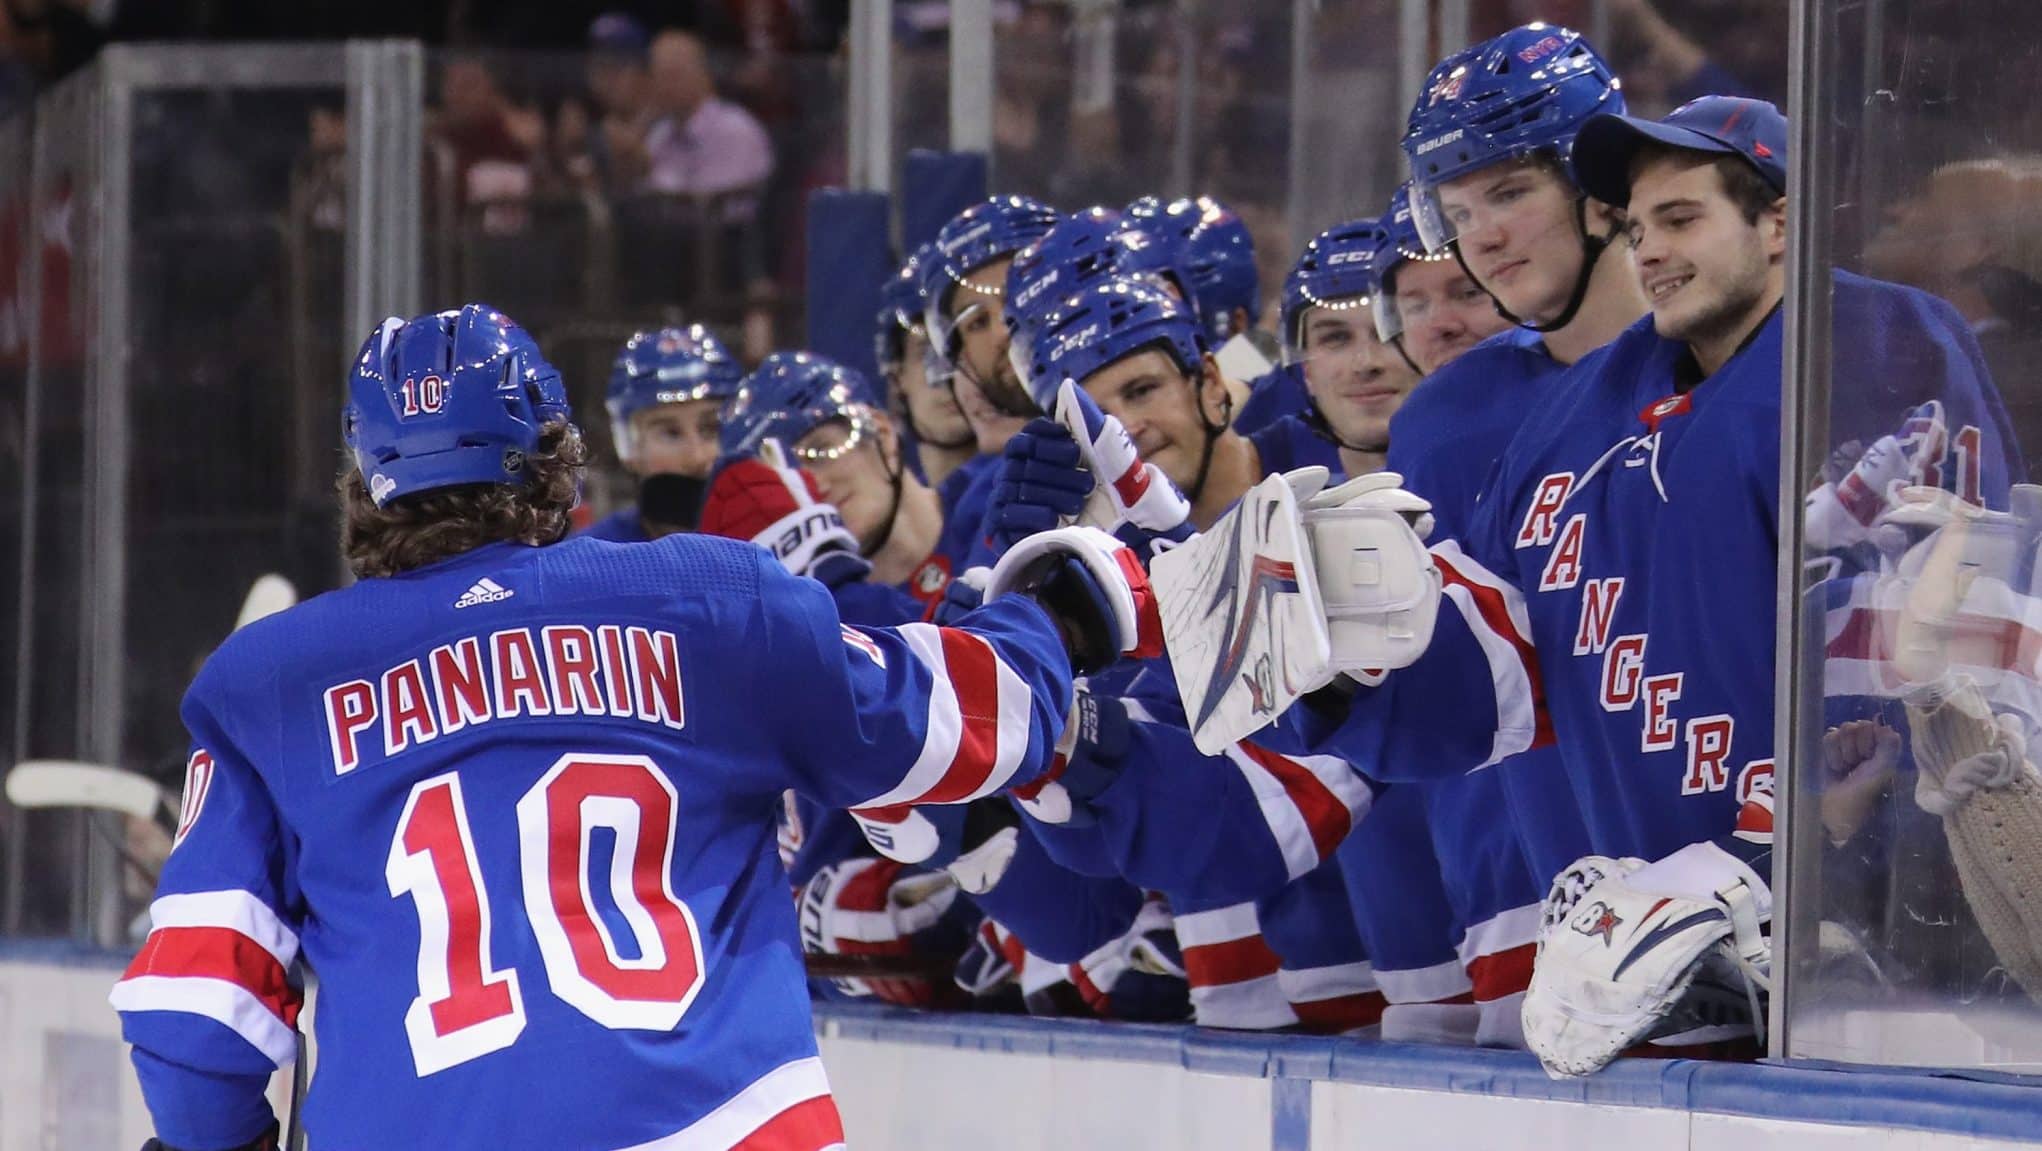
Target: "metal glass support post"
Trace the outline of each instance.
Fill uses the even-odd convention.
[[[45,349],[42,345],[40,211],[31,211],[21,226],[19,324],[28,348],[23,415],[22,477],[17,625],[15,698],[13,702],[15,729],[9,763],[19,763],[29,756],[30,709],[36,611],[35,559],[41,492],[41,403]],[[5,831],[4,895],[0,895],[0,934],[13,935],[21,932],[26,880],[26,841],[21,813],[8,804]],[[18,112],[26,145],[20,154],[28,161],[17,175],[23,202],[34,207],[39,189],[33,177],[42,170],[32,118]]]
[[[848,183],[855,190],[890,192],[892,183],[892,0],[852,0],[849,31]]]
[[[346,47],[348,170],[343,346],[352,349],[385,315],[414,315],[420,308],[421,282],[422,121],[424,113],[424,49],[417,41],[351,41]]]
[[[1439,54],[1443,56],[1460,49],[1469,43],[1471,32],[1471,17],[1469,0],[1440,0],[1439,12],[1440,30]]]
[[[1819,613],[1811,619],[1804,589],[1802,498],[1806,478],[1827,454],[1830,393],[1832,240],[1827,221],[1834,197],[1835,171],[1825,131],[1834,104],[1835,0],[1795,0],[1791,17],[1789,97],[1790,157],[1788,196],[1789,223],[1782,377],[1779,542],[1776,607],[1775,842],[1772,873],[1774,961],[1768,1040],[1770,1058],[1781,1059],[1792,1053],[1790,1004],[1797,981],[1816,961],[1821,833],[1816,805],[1801,803],[1803,767],[1818,762],[1815,742],[1821,730],[1822,674]]]
[[[992,149],[992,111],[995,75],[992,0],[950,0],[951,19],[949,52],[950,106],[950,149],[959,152],[976,152],[990,157]]]
[[[1196,104],[1199,90],[1198,62],[1200,6],[1199,0],[1176,0],[1173,30],[1177,53],[1177,67],[1172,162],[1166,198],[1195,195],[1198,190],[1193,187],[1195,174],[1194,149],[1197,120]]]
[[[1312,116],[1311,52],[1313,25],[1321,0],[1292,0],[1290,109],[1286,197],[1287,251],[1300,251],[1312,234],[1305,216],[1305,188],[1308,178],[1306,148],[1310,125],[1315,122]]]
[[[1398,60],[1399,64],[1398,107],[1408,109],[1416,102],[1432,63],[1429,38],[1430,28],[1430,0],[1399,0],[1398,35]]]

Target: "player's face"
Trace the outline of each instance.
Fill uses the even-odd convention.
[[[1666,338],[1702,344],[1745,329],[1758,309],[1770,306],[1773,285],[1785,257],[1785,220],[1783,199],[1750,224],[1724,190],[1721,175],[1709,158],[1675,155],[1643,163],[1633,177],[1628,235],[1634,245],[1639,279],[1653,313],[1655,329]]]
[[[1008,415],[988,399],[975,380],[961,369],[951,375],[952,391],[963,417],[973,434],[977,451],[981,454],[997,454],[1026,422],[1025,418]]]
[[[1452,259],[1407,261],[1396,268],[1394,278],[1394,304],[1403,329],[1404,349],[1423,372],[1429,374],[1488,337],[1510,325],[1496,310],[1490,296]]]
[[[1016,396],[1025,398],[1026,393],[1008,357],[1010,334],[1004,320],[1004,301],[1002,293],[1011,259],[1001,258],[971,272],[952,293],[951,307],[959,339],[958,366],[986,393],[1006,398],[1010,404]]]
[[[814,477],[824,500],[834,505],[861,546],[868,549],[879,542],[876,537],[893,509],[892,474],[897,462],[892,422],[884,414],[861,409],[855,418],[834,419],[818,426],[793,445],[796,462]]]
[[[1497,164],[1444,184],[1439,192],[1443,213],[1454,228],[1462,259],[1477,282],[1514,314],[1532,321],[1549,320],[1563,312],[1584,260],[1573,188],[1551,169],[1530,160]]]
[[[1387,443],[1389,421],[1419,379],[1394,348],[1378,340],[1371,310],[1366,307],[1336,308],[1312,307],[1303,316],[1303,367],[1307,388],[1327,422],[1341,440],[1351,444],[1373,445]]]
[[[914,427],[937,443],[956,444],[972,434],[951,388],[930,384],[924,357],[927,336],[919,326],[907,331],[903,344],[903,359],[893,375],[894,394],[905,409]]]
[[[707,478],[718,455],[722,399],[705,398],[659,405],[634,413],[632,423],[636,451],[634,458],[627,466],[635,475],[676,474],[698,478]]]
[[[1205,452],[1209,422],[1218,422],[1224,410],[1225,392],[1210,364],[1200,376],[1188,378],[1168,354],[1151,348],[1111,364],[1082,380],[1082,386],[1102,410],[1121,421],[1145,461],[1156,464],[1181,490],[1192,488]]]

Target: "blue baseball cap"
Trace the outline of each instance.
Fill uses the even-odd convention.
[[[1786,194],[1787,120],[1775,105],[1763,100],[1726,96],[1704,96],[1685,104],[1659,121],[1627,116],[1599,115],[1583,125],[1573,147],[1572,162],[1577,186],[1597,200],[1614,205],[1625,205],[1630,197],[1631,166],[1637,154],[1649,142],[1689,151],[1740,156],[1753,165],[1778,194]]]
[[[642,59],[646,56],[650,45],[650,38],[644,26],[632,16],[624,12],[612,11],[601,14],[592,21],[588,30],[588,46],[592,52],[606,55]]]

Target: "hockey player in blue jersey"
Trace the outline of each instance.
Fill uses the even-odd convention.
[[[1409,184],[1396,190],[1383,220],[1385,240],[1373,263],[1381,286],[1374,308],[1379,338],[1395,345],[1420,376],[1429,375],[1485,340],[1514,326],[1495,309],[1494,301],[1449,252],[1427,253],[1411,216]]]
[[[881,286],[881,307],[875,322],[875,360],[882,373],[890,412],[912,439],[918,473],[927,485],[942,494],[950,477],[979,454],[976,439],[949,384],[950,368],[931,353],[925,322],[926,304],[922,280],[924,266],[932,257],[933,247],[924,243]]]
[[[661,1141],[700,1147],[831,1148],[843,1137],[816,1052],[786,881],[774,849],[773,812],[790,786],[832,804],[961,802],[1030,780],[1047,766],[1069,705],[1070,675],[1147,646],[1139,576],[1094,535],[1062,532],[1030,544],[1041,559],[1004,567],[966,627],[850,628],[822,589],[750,545],[685,534],[628,546],[564,536],[584,454],[559,378],[523,331],[487,306],[385,322],[364,344],[349,385],[343,548],[360,581],[244,629],[212,655],[182,709],[205,780],[163,871],[148,941],[112,993],[163,1147],[213,1149],[268,1146],[276,1128],[263,1092],[272,1071],[293,1059],[301,957],[320,975],[320,1069],[303,1114],[320,1145],[615,1148]],[[776,698],[799,699],[798,722],[771,719]]]
[[[1336,750],[1375,772],[1463,772],[1551,742],[1583,807],[1593,852],[1555,880],[1524,1024],[1528,1039],[1554,1074],[1585,1074],[1655,1030],[1725,1035],[1721,1015],[1689,1008],[1720,994],[1725,970],[1762,989],[1770,954],[1759,927],[1769,914],[1774,663],[1786,121],[1761,101],[1706,97],[1657,124],[1608,116],[1582,130],[1574,170],[1591,193],[1623,206],[1653,314],[1555,383],[1512,441],[1463,532],[1412,563],[1437,571],[1447,600],[1414,662],[1408,644],[1373,666],[1399,668],[1322,693],[1284,715],[1312,745]],[[1973,339],[1950,307],[1917,291],[1835,273],[1836,379],[1853,392],[1832,434],[1867,443],[1934,401],[1947,451],[1921,460],[1917,475],[1989,505],[2002,502],[2019,458]],[[1364,660],[1396,646],[1394,633],[1370,633]],[[1157,573],[1174,598],[1176,575]]]
[[[940,601],[959,559],[940,550],[946,526],[939,496],[905,465],[906,444],[864,374],[808,352],[777,352],[746,377],[727,408],[721,441],[723,456],[756,456],[764,440],[773,439],[792,456],[784,462],[812,476],[820,500],[835,507],[870,570],[862,578],[873,584],[901,589],[925,607]]]
[[[1017,253],[1047,234],[1063,217],[1052,208],[1025,196],[994,197],[966,209],[940,229],[922,278],[925,301],[925,328],[936,353],[953,368],[952,385],[960,406],[976,435],[980,454],[995,455],[1036,410],[1007,356],[1011,334],[1004,320],[1007,272]]]
[[[701,486],[717,456],[718,431],[723,405],[735,392],[744,371],[720,340],[700,324],[638,332],[627,341],[612,366],[606,403],[619,462],[639,483],[639,500],[587,528],[596,538],[632,543],[693,526],[699,510]]]

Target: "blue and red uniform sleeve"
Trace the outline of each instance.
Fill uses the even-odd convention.
[[[914,622],[896,627],[854,627],[842,622],[827,590],[813,581],[789,575],[761,554],[760,600],[765,619],[759,687],[781,698],[758,701],[762,712],[781,714],[781,734],[795,789],[833,807],[865,809],[968,802],[1032,780],[1049,766],[1071,702],[1071,670],[1058,630],[1048,615],[1031,600],[1012,596],[977,610],[956,628]],[[785,676],[784,683],[768,683],[767,676]]]
[[[291,972],[298,956],[301,909],[289,878],[289,835],[260,776],[227,738],[196,686],[184,703],[183,716],[195,742],[189,759],[182,821],[151,906],[151,933],[109,997],[121,1019],[158,1136],[175,1147],[232,1147],[255,1139],[273,1120],[264,1092],[272,1073],[296,1059],[296,1022],[303,996]]]

